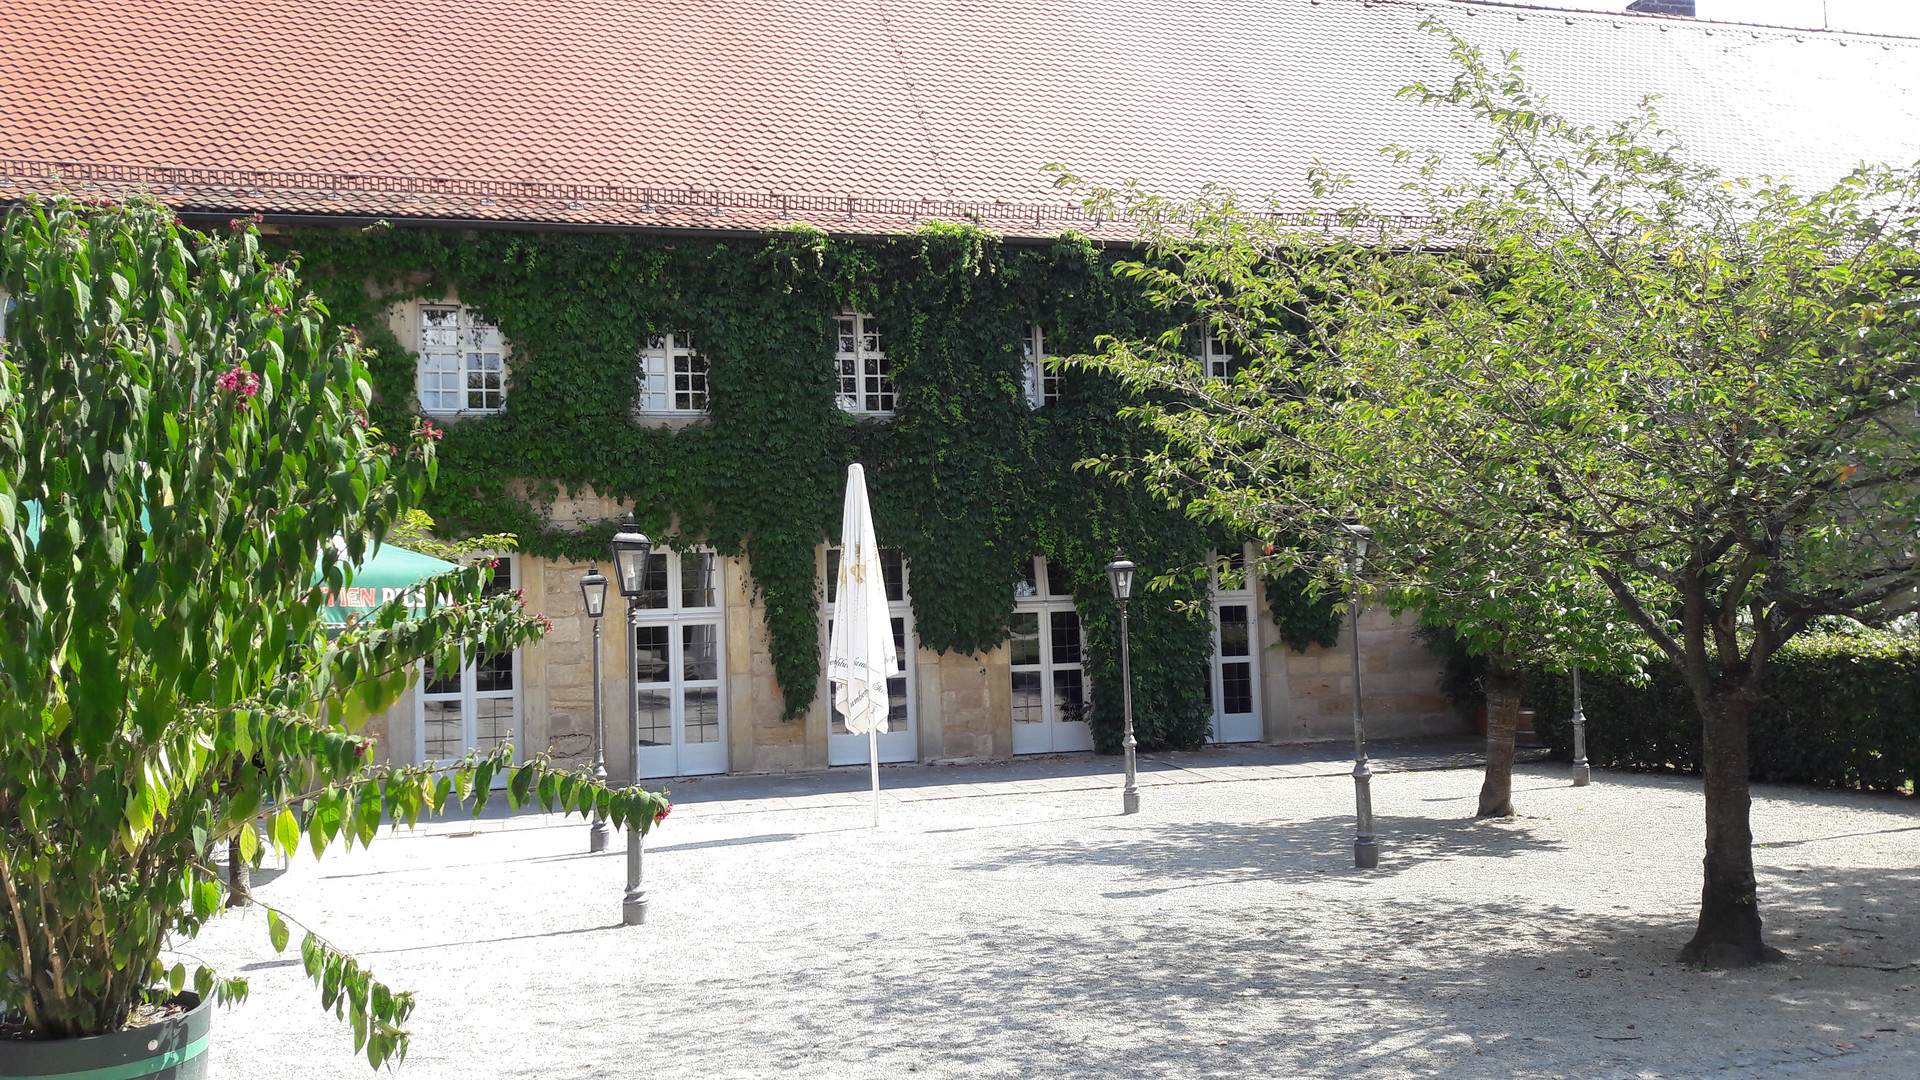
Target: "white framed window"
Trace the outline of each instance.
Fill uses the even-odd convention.
[[[489,414],[503,411],[506,393],[503,343],[498,327],[481,316],[476,309],[454,305],[421,305],[417,381],[418,400],[423,411],[432,414]]]
[[[915,673],[913,659],[917,646],[910,600],[907,565],[900,549],[880,548],[879,557],[898,665],[896,674],[888,679],[889,706],[886,729],[878,734],[880,761],[912,761],[917,759]],[[866,736],[854,734],[847,728],[844,716],[832,704],[829,692],[829,764],[834,765],[865,763],[869,759]],[[824,570],[826,632],[822,640],[831,640],[842,549],[829,546],[825,551]]]
[[[1093,748],[1088,716],[1091,701],[1085,668],[1084,633],[1065,568],[1043,557],[1026,560],[1022,580],[1014,584],[1015,602],[1009,646],[1013,748],[1015,754],[1079,751]]]
[[[1043,332],[1039,324],[1029,324],[1023,344],[1023,365],[1025,373],[1026,391],[1030,407],[1039,408],[1056,404],[1060,398],[1062,376],[1048,365]]]
[[[692,345],[691,336],[683,331],[650,335],[639,355],[639,387],[638,410],[643,413],[657,415],[692,415],[706,412],[708,400],[708,362]]]
[[[472,751],[485,755],[509,740],[520,746],[521,710],[521,657],[518,648],[500,653],[465,657],[457,669],[437,670],[431,658],[423,661],[416,703],[416,758],[419,765],[457,760]],[[517,557],[508,555],[496,557],[493,578],[485,590],[488,596],[515,590],[518,577]]]
[[[724,624],[718,555],[710,550],[698,549],[686,552],[654,551],[649,555],[643,590],[635,605],[631,626],[642,777],[704,775],[727,771]]]
[[[853,313],[844,313],[836,319],[836,350],[835,359],[837,403],[842,410],[855,414],[891,415],[895,408],[895,393],[893,375],[882,346],[878,328],[871,316]]]
[[[1214,650],[1207,690],[1212,713],[1214,742],[1257,742],[1263,737],[1258,664],[1260,644],[1251,547],[1242,546],[1241,550],[1209,554]]]
[[[1218,337],[1207,333],[1203,338],[1201,361],[1204,373],[1209,379],[1228,381],[1237,370],[1236,356],[1228,350],[1225,342]]]

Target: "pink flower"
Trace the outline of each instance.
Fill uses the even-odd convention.
[[[436,442],[441,440],[445,434],[444,430],[437,427],[428,419],[422,418],[420,422],[420,426],[417,433],[420,438]]]
[[[666,806],[657,812],[653,818],[656,824],[664,820],[670,813],[674,805],[669,802]]]
[[[216,388],[223,390],[232,391],[244,398],[250,398],[258,394],[262,385],[260,377],[256,374],[237,366],[216,378]]]

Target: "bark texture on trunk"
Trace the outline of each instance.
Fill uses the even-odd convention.
[[[229,869],[229,891],[225,906],[232,908],[245,906],[251,903],[251,887],[250,864],[242,857],[239,839],[231,839],[229,843],[228,853]],[[250,823],[242,827],[251,827]]]
[[[1485,776],[1480,794],[1477,817],[1510,816],[1515,813],[1511,800],[1511,787],[1520,686],[1519,680],[1496,659],[1481,680],[1486,695],[1488,720]]]
[[[1706,841],[1701,906],[1695,935],[1678,956],[1682,962],[1714,967],[1743,967],[1782,958],[1780,952],[1763,944],[1752,851],[1748,724],[1758,693],[1738,691],[1718,695],[1702,711]]]

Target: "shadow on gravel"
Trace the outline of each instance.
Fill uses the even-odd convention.
[[[1354,823],[1347,815],[1249,825],[1236,822],[1182,822],[1160,825],[1150,830],[1114,829],[1100,843],[1077,840],[1033,844],[1001,853],[996,859],[960,865],[955,869],[988,872],[1025,864],[1114,866],[1136,870],[1145,878],[1219,879],[1252,871],[1263,877],[1353,873],[1351,849]],[[1365,872],[1369,879],[1396,873],[1427,861],[1457,858],[1508,858],[1562,848],[1560,842],[1538,838],[1524,819],[1378,818],[1376,823],[1382,851],[1379,869]]]

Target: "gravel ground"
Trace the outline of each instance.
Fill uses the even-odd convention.
[[[683,787],[685,801],[647,844],[652,921],[621,927],[622,850],[586,856],[586,826],[533,816],[396,834],[366,850],[265,873],[258,892],[419,997],[404,1077],[1312,1077],[1739,1078],[1920,1076],[1920,800],[1758,787],[1753,813],[1768,934],[1789,960],[1750,971],[1694,971],[1670,963],[1689,934],[1699,886],[1701,798],[1694,779],[1603,773],[1586,789],[1567,787],[1564,766],[1522,765],[1515,775],[1517,819],[1471,821],[1479,773],[1460,769],[1389,773],[1374,782],[1384,856],[1377,872],[1350,868],[1352,784],[1330,750],[1320,771],[1196,753],[1146,775],[1141,815],[1123,819],[1109,761],[1078,758],[1053,771],[1020,765],[973,769],[974,784],[941,786],[937,771],[893,770],[881,828],[840,772],[799,791],[793,781],[740,779]],[[252,980],[250,1002],[216,1017],[212,1062],[216,1078],[365,1077],[347,1028],[322,1013],[293,951],[274,956],[258,911],[223,916],[189,947],[193,955]]]

